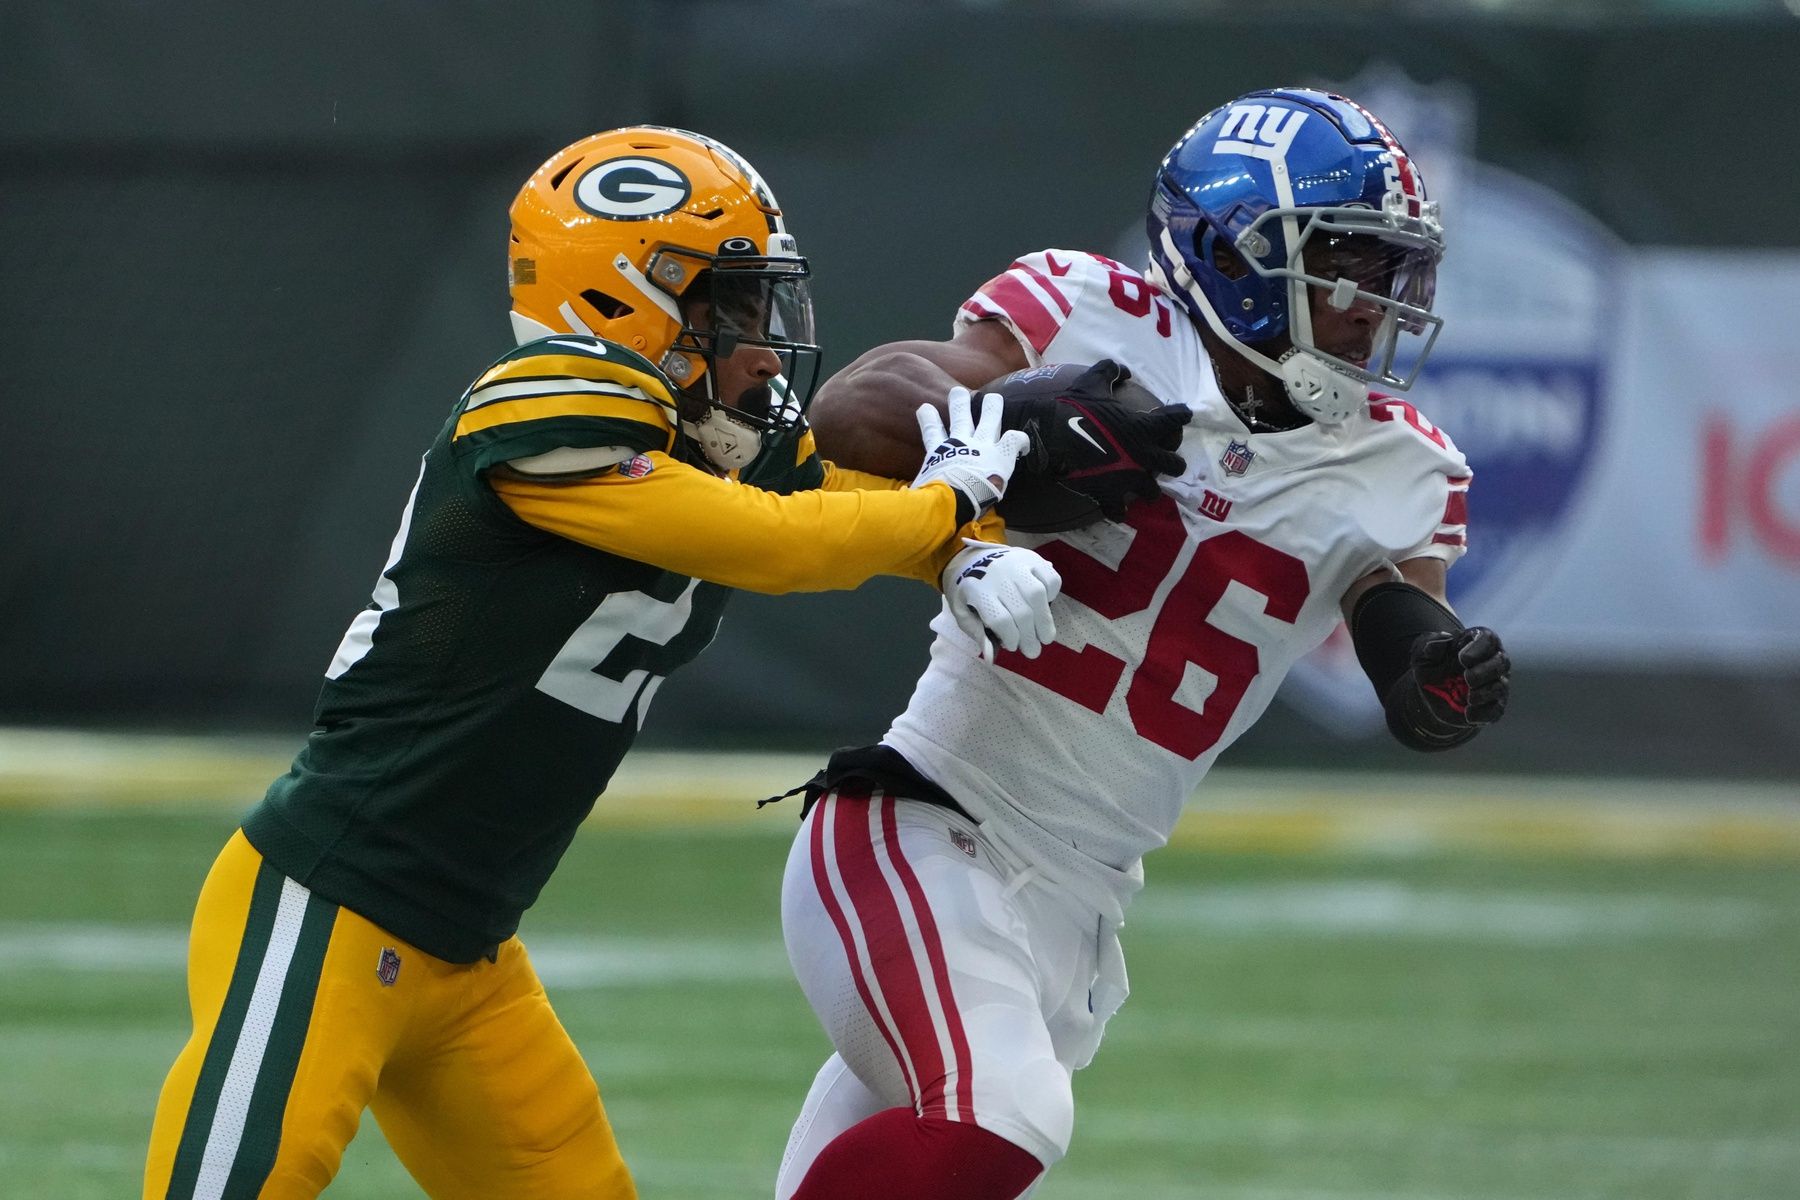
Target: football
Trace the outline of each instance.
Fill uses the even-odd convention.
[[[1141,412],[1153,411],[1163,404],[1154,394],[1131,378],[1128,370],[1106,359],[1097,364],[1049,364],[1010,373],[979,389],[977,394],[996,393],[1008,399],[1056,400],[1077,393],[1083,401],[1110,401]],[[1091,525],[1103,518],[1098,501],[1064,484],[1022,470],[1016,473],[997,509],[1011,531],[1042,533],[1055,532]]]

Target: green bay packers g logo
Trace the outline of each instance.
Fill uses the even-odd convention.
[[[575,200],[586,211],[605,218],[621,220],[640,220],[662,215],[680,208],[689,198],[691,191],[689,180],[678,169],[663,161],[642,157],[622,157],[607,160],[591,168],[580,177],[574,191]]]

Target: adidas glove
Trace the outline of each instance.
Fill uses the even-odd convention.
[[[932,405],[921,405],[916,413],[925,449],[924,463],[911,485],[915,488],[938,482],[946,483],[957,496],[956,520],[959,527],[989,511],[1001,498],[1017,462],[1030,443],[1023,431],[1001,431],[1002,403],[995,394],[982,397],[979,422],[971,416],[971,394],[967,388],[955,387],[948,392],[949,430]]]
[[[1061,582],[1058,572],[1046,559],[1029,549],[964,538],[964,549],[952,558],[942,574],[943,594],[958,628],[980,646],[980,657],[992,663],[996,640],[1001,648],[1035,659],[1055,637],[1055,623],[1049,604],[1059,594]]]

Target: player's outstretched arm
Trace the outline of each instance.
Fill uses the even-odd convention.
[[[932,451],[911,488],[859,491],[803,490],[783,495],[731,482],[654,452],[644,456],[640,471],[612,471],[574,481],[548,481],[491,473],[487,484],[516,517],[540,529],[635,561],[733,587],[772,594],[855,587],[878,573],[936,579],[951,536],[998,501],[1026,444],[1025,434],[1001,430],[999,402],[984,403],[978,420],[965,389],[959,405],[952,402],[948,428],[929,405],[930,423],[914,418],[915,444],[928,437]],[[934,564],[927,575],[918,569],[929,560]]]
[[[910,479],[920,467],[922,455],[915,413],[925,403],[945,412],[945,398],[951,386],[977,387],[1028,364],[1017,340],[995,321],[983,321],[964,327],[949,341],[902,341],[873,348],[826,381],[820,388],[808,415],[822,456],[836,465],[896,479]]]
[[[1486,627],[1463,627],[1445,599],[1445,563],[1421,557],[1360,579],[1344,597],[1343,606],[1358,658],[1383,702],[1390,731],[1401,744],[1420,751],[1437,751],[1462,744],[1503,716],[1509,695],[1510,661],[1496,632]]]

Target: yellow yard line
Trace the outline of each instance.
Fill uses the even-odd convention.
[[[1219,769],[1211,774],[1182,817],[1170,842],[1176,846],[1236,852],[1414,852],[1455,848],[1517,853],[1800,860],[1800,786],[1686,781],[1302,772]],[[0,729],[0,808],[183,811],[247,808],[287,766],[297,742],[285,739],[97,734],[76,731]],[[783,835],[794,828],[797,799],[757,818],[754,801],[805,781],[821,764],[823,755],[697,754],[644,750],[630,756],[597,806],[590,823],[607,827],[745,826]]]

